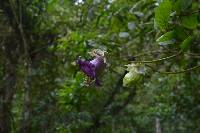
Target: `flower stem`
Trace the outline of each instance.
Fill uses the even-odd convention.
[[[189,72],[194,70],[200,68],[200,65],[195,66],[184,70],[172,72],[165,71],[161,71],[157,70],[151,66],[146,64],[146,66],[152,69],[152,70],[161,74],[177,74]]]
[[[131,62],[144,63],[154,63],[159,62],[173,58],[181,54],[182,52],[183,51],[179,51],[179,52],[173,55],[166,57],[158,59],[147,61],[133,61]]]

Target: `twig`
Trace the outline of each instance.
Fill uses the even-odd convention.
[[[158,59],[147,61],[132,61],[132,62],[145,63],[154,63],[166,60],[168,60],[177,56],[181,54],[182,52],[183,51],[179,51],[179,52],[173,55],[166,57]]]
[[[186,54],[194,58],[200,58],[200,54],[193,53],[185,52],[183,53]]]
[[[177,74],[189,72],[194,70],[200,68],[200,65],[189,68],[181,71],[172,72],[166,71],[161,71],[157,70],[151,66],[146,64],[146,66],[152,69],[152,70],[161,74]]]
[[[180,15],[182,16],[187,16],[198,13],[200,12],[200,8],[199,10],[191,11],[193,12],[187,12]]]
[[[147,55],[157,53],[161,53],[161,51],[160,51],[154,50],[156,51],[146,52],[135,55],[134,56],[135,58]]]

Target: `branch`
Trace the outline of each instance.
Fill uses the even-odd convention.
[[[179,52],[173,55],[166,57],[158,59],[147,61],[132,61],[130,62],[144,63],[152,63],[161,62],[162,61],[171,59],[183,53],[181,52],[183,51],[179,51]]]
[[[146,64],[146,66],[152,69],[152,70],[161,74],[177,74],[189,72],[194,70],[200,68],[200,65],[190,68],[180,71],[173,72],[161,71],[157,70],[151,66]]]
[[[193,58],[200,58],[200,54],[187,52],[184,52],[184,54],[186,54],[192,57]]]
[[[125,75],[127,72],[125,71],[123,75],[122,74],[118,81],[115,87],[110,95],[108,99],[105,103],[101,110],[97,112],[95,116],[93,118],[93,125],[91,125],[88,129],[87,127],[86,131],[88,133],[92,132],[91,133],[102,125],[104,123],[100,123],[101,118],[104,113],[105,113],[107,108],[114,100],[115,95],[118,93],[120,87],[122,87],[123,81],[123,79]]]
[[[194,10],[196,11],[182,13],[181,16],[188,16],[193,14],[200,13],[200,9],[198,10]]]
[[[103,107],[103,109],[107,108],[112,102],[113,101],[115,96],[119,90],[120,87],[122,87],[123,81],[123,79],[125,75],[127,72],[124,72],[124,73],[119,79],[115,87],[110,95],[110,96],[107,101]]]
[[[23,25],[22,27],[22,22],[20,22],[20,18],[18,21],[18,17],[15,11],[14,2],[11,0],[9,0],[9,1],[13,15],[14,15],[14,19],[15,19],[17,26],[18,24],[18,29],[19,29],[22,40],[24,45],[25,57],[27,57],[27,61],[28,59],[28,46],[24,32],[23,27],[22,29]]]

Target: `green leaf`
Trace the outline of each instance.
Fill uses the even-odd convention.
[[[192,6],[192,0],[177,0],[174,4],[174,8],[176,11],[178,13],[186,11],[188,11],[188,8],[189,10]]]
[[[176,26],[174,29],[174,33],[177,41],[182,41],[189,35],[187,35],[185,30],[183,26]]]
[[[188,10],[192,5],[192,0],[180,0],[181,2],[181,10],[184,11]]]
[[[170,1],[168,0],[164,0],[155,10],[155,22],[157,27],[161,29],[166,29],[168,26],[168,22],[170,18],[170,14],[172,9],[172,5]]]
[[[184,40],[180,45],[180,47],[183,51],[187,51],[188,50],[190,45],[191,45],[193,41],[193,37],[190,36]]]
[[[176,12],[177,13],[179,14],[181,11],[181,0],[177,0],[174,4],[173,8]]]
[[[156,40],[160,45],[164,45],[173,44],[176,42],[175,36],[175,32],[174,31],[170,31],[166,33],[160,37]]]
[[[193,14],[195,15],[187,16],[182,17],[182,22],[181,22],[184,27],[190,29],[195,29],[196,28],[198,23],[197,16],[198,15]]]

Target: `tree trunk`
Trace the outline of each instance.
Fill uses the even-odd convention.
[[[29,82],[30,84],[29,80],[30,76],[29,75],[29,68],[27,68],[27,74],[24,81],[24,109],[22,113],[23,119],[21,124],[22,126],[21,125],[22,129],[21,127],[21,133],[26,133],[30,132],[30,86]]]
[[[1,87],[0,92],[0,133],[9,133],[11,130],[11,111],[12,101],[15,90],[15,84],[16,80],[15,71],[15,65],[11,63],[11,61],[7,59],[5,59],[4,72],[4,76],[3,78]]]
[[[156,123],[155,121],[156,124],[155,125],[156,129],[156,133],[162,133],[160,120],[159,118],[156,118]]]
[[[1,103],[0,107],[1,105],[0,110],[0,132],[3,133],[10,133],[11,129],[11,121],[10,117],[11,118],[10,103],[7,103],[3,102],[3,99],[1,99],[1,101],[0,105]]]

